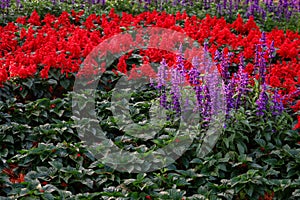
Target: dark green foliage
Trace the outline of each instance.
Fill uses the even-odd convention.
[[[173,164],[160,170],[143,174],[132,174],[118,172],[104,165],[89,152],[85,144],[81,142],[72,119],[71,100],[72,95],[68,92],[73,86],[72,76],[68,79],[63,75],[58,77],[55,71],[51,72],[48,80],[35,79],[39,84],[30,79],[20,82],[10,81],[1,88],[0,109],[1,116],[0,137],[0,168],[2,172],[0,178],[0,196],[12,199],[107,199],[111,197],[122,199],[145,199],[147,195],[154,199],[258,199],[269,193],[274,192],[275,199],[292,199],[299,194],[300,181],[299,177],[300,159],[299,134],[295,131],[291,131],[293,120],[289,113],[285,112],[281,115],[276,117],[272,116],[271,112],[266,112],[264,118],[256,117],[255,90],[247,96],[245,106],[231,113],[231,118],[226,122],[227,127],[212,151],[206,156],[202,158],[197,157],[197,149],[201,139],[196,139],[187,152]],[[115,144],[130,151],[143,151],[166,145],[171,137],[168,132],[161,132],[159,136],[169,135],[169,139],[163,139],[144,142],[128,136],[126,142],[118,139],[123,133],[114,122],[111,116],[110,105],[111,90],[115,86],[107,84],[114,81],[108,81],[98,86],[98,98],[97,110],[101,125]],[[156,96],[151,88],[144,87],[132,95],[131,105],[131,112],[134,120],[139,121],[146,119],[149,106],[147,101]],[[111,80],[117,80],[114,74],[107,74],[104,78]],[[60,84],[67,81],[71,82],[68,86]],[[52,93],[48,90],[50,86],[55,87]],[[56,98],[53,98],[53,92],[56,92]],[[20,178],[25,174],[24,181]]]

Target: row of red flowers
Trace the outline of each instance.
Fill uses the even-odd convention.
[[[170,29],[183,33],[197,41],[202,45],[205,41],[209,41],[209,51],[213,57],[216,50],[223,49],[234,53],[231,62],[232,66],[239,63],[239,59],[242,53],[245,58],[247,63],[246,70],[251,74],[254,68],[255,45],[258,44],[262,33],[251,16],[245,23],[240,16],[231,24],[222,19],[213,18],[207,15],[205,19],[198,19],[194,16],[190,17],[185,13],[179,13],[172,15],[166,13],[150,12],[145,12],[135,16],[125,13],[120,16],[111,11],[108,15],[97,16],[93,14],[83,20],[83,12],[76,13],[73,10],[71,14],[64,12],[58,18],[48,13],[42,21],[37,13],[33,12],[30,18],[24,17],[18,18],[15,23],[10,23],[4,27],[0,27],[0,84],[14,77],[26,78],[35,74],[39,73],[42,78],[47,78],[49,69],[54,68],[60,69],[62,73],[77,72],[81,63],[92,50],[96,46],[103,41],[108,38],[132,27],[158,27]],[[300,43],[300,35],[294,32],[275,29],[270,32],[266,33],[266,42],[269,46],[273,40],[276,51],[276,57],[269,68],[268,75],[270,79],[270,85],[278,88],[282,88],[281,93],[287,95],[294,93],[300,83],[300,65],[299,61]],[[175,56],[171,53],[150,49],[140,51],[144,63],[155,62],[160,62],[164,57],[170,67],[175,61]],[[126,60],[130,56],[127,54],[120,58],[118,66],[119,70],[125,73],[127,72]],[[295,111],[300,110],[300,102],[293,106]],[[298,125],[300,128],[300,121]]]

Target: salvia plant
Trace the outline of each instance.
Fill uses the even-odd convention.
[[[160,92],[160,104],[163,109],[171,110],[178,115],[185,110],[180,105],[181,101],[189,102],[189,99],[183,99],[180,88],[184,86],[187,83],[191,85],[195,93],[196,105],[194,111],[200,112],[203,120],[208,122],[213,112],[213,111],[218,109],[218,107],[212,107],[212,99],[216,99],[220,97],[216,93],[216,87],[222,87],[224,94],[222,98],[225,103],[227,119],[231,116],[231,112],[235,111],[246,105],[246,100],[245,96],[251,95],[250,93],[251,89],[250,76],[245,72],[243,55],[240,58],[240,63],[237,71],[232,74],[229,70],[229,61],[231,53],[226,54],[216,51],[217,59],[219,59],[220,67],[220,74],[211,74],[207,72],[203,74],[203,69],[199,68],[199,62],[205,62],[204,60],[200,60],[196,57],[193,58],[192,63],[192,68],[188,70],[184,68],[182,51],[180,48],[177,58],[176,66],[172,67],[168,66],[164,59],[162,60],[158,69],[155,88]],[[256,52],[258,61],[256,67],[258,76],[252,76],[259,78],[254,78],[254,82],[257,83],[257,94],[253,96],[257,107],[256,115],[262,117],[266,111],[270,111],[274,116],[279,115],[283,112],[284,109],[282,99],[284,98],[279,94],[277,90],[272,90],[267,84],[265,76],[268,62],[264,59],[267,51],[272,54],[272,44],[268,48],[265,41],[265,33],[262,33],[261,42],[258,46],[262,47]],[[220,86],[216,80],[217,75],[221,75],[223,84]],[[170,88],[168,88],[167,80],[170,80]],[[204,54],[208,55],[209,54],[206,50]],[[209,85],[213,85],[213,87],[208,87]],[[267,57],[272,57],[271,55]]]
[[[107,1],[103,0],[50,0],[34,1],[18,0],[14,1],[8,0],[2,0],[0,3],[0,9],[2,13],[2,19],[0,22],[3,23],[13,17],[27,15],[33,11],[34,9],[38,11],[40,15],[44,15],[49,11],[59,14],[63,11],[70,11],[73,9],[79,9],[84,10],[88,13],[99,13],[97,14],[107,13],[112,8],[116,9],[117,12],[121,13],[125,11],[135,14],[149,10],[153,10],[166,11],[174,14],[178,11],[186,11],[190,14],[195,14],[202,18],[207,14],[210,14],[214,16],[223,17],[231,22],[236,18],[237,14],[241,14],[245,18],[249,18],[250,16],[254,16],[261,26],[269,30],[275,26],[297,30],[298,26],[293,26],[299,19],[300,6],[298,0],[281,0],[277,1],[271,0],[265,0],[261,1],[257,0],[204,0],[131,0],[118,1],[112,0]]]

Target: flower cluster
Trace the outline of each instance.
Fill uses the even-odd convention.
[[[262,35],[252,16],[246,23],[240,16],[231,24],[222,19],[213,18],[208,15],[203,19],[199,19],[194,16],[190,17],[184,12],[173,15],[162,12],[145,12],[135,16],[124,13],[121,17],[111,10],[109,14],[100,16],[92,14],[86,20],[82,21],[83,12],[74,12],[70,13],[64,12],[58,17],[48,14],[41,20],[37,12],[33,12],[29,18],[19,17],[15,23],[9,23],[5,26],[0,28],[0,84],[15,77],[26,78],[38,74],[43,78],[47,78],[50,68],[56,68],[65,74],[78,72],[80,65],[93,48],[106,39],[125,30],[143,27],[160,27],[184,33],[201,44],[207,41],[206,48],[215,61],[220,57],[219,67],[226,81],[232,73],[237,72],[236,79],[242,81],[240,85],[244,87],[247,78],[245,74],[256,76],[256,68],[260,66],[261,74],[271,87],[278,88],[278,93],[283,96],[296,92],[300,83],[300,69],[299,56],[300,34],[287,30],[285,34],[284,31],[275,29]],[[166,51],[148,48],[139,50],[146,71],[152,70],[149,63],[159,62],[164,58],[167,66],[173,66],[180,61],[181,70],[191,69],[192,65],[185,60],[177,60],[176,56]],[[127,61],[130,56],[130,53],[121,57],[117,66],[118,70],[126,74],[128,69]],[[240,58],[243,57],[243,73],[239,72]],[[193,58],[193,51],[186,51],[185,57]],[[168,41],[163,40],[160,45],[168,45]],[[244,94],[244,88],[239,88],[240,95]],[[240,102],[232,102],[232,109]],[[264,49],[263,45],[257,46],[262,43],[269,48]],[[228,88],[228,102],[231,95]],[[223,53],[215,53],[220,50]]]

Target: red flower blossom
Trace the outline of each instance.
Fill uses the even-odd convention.
[[[293,131],[294,130],[300,129],[300,115],[298,115],[297,118],[298,123],[293,127]]]
[[[36,26],[40,26],[41,24],[40,18],[37,12],[35,11],[37,10],[34,10],[27,22],[31,24]]]
[[[26,17],[18,17],[16,20],[17,23],[24,25],[26,24]]]

